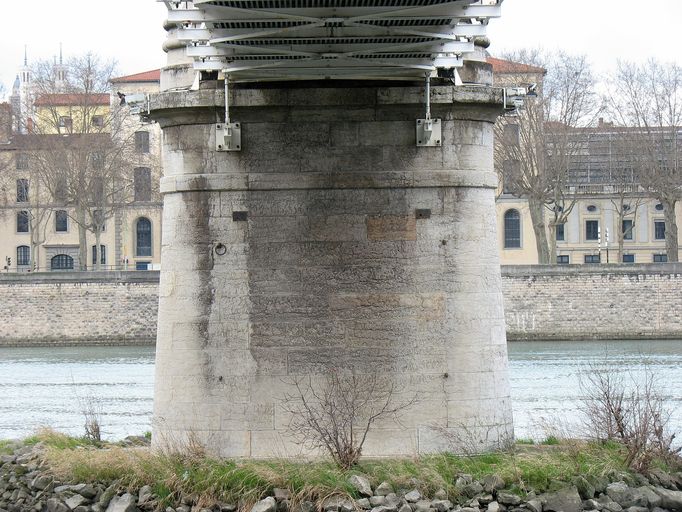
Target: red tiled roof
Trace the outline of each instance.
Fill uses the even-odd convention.
[[[111,79],[111,83],[119,83],[142,82],[160,82],[160,69],[156,69],[131,75],[124,76]]]
[[[492,57],[488,57],[487,62],[493,66],[493,73],[505,74],[520,73],[546,73],[545,69],[541,67],[500,59]]]
[[[62,93],[58,94],[46,94],[39,97],[35,102],[35,106],[67,106],[90,105],[108,106],[110,103],[110,95],[106,93],[81,94],[77,93],[73,94]]]

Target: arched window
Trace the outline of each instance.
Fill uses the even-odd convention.
[[[64,254],[59,254],[51,258],[51,270],[70,270],[74,268],[74,262],[72,257],[68,255]]]
[[[504,248],[521,248],[521,238],[520,215],[518,211],[514,209],[510,209],[505,212],[504,217]]]
[[[105,263],[106,265],[106,246],[102,244],[100,246],[100,263],[104,265]],[[97,260],[97,247],[96,245],[92,245],[92,264],[96,266]]]
[[[17,257],[16,261],[18,266],[25,266],[30,264],[30,246],[17,246]]]
[[[152,229],[150,220],[143,217],[137,220],[136,227],[136,256],[152,256]]]

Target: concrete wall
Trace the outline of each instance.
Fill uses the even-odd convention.
[[[682,264],[645,265],[571,266],[503,266],[503,289],[508,340],[581,340],[604,339],[682,339]]]
[[[152,344],[156,337],[156,323],[158,303],[158,272],[112,272],[0,274],[0,346],[29,345],[104,344]]]

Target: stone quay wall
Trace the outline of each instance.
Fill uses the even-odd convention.
[[[502,286],[505,304],[508,341],[610,339],[682,339],[682,264],[661,264],[596,267],[502,266]],[[31,346],[93,344],[153,344],[156,339],[159,271],[139,272],[106,272],[0,275],[0,346]]]
[[[682,264],[644,264],[646,265],[570,266],[506,266],[501,270],[508,341],[556,340],[631,339],[682,339]]]
[[[129,271],[125,272],[84,272],[8,274],[0,274],[0,346],[105,345],[153,344],[156,338],[159,271]]]

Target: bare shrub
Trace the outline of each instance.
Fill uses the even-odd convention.
[[[288,426],[289,433],[298,444],[310,449],[326,451],[338,466],[347,469],[357,464],[362,453],[362,449],[370,430],[377,421],[393,416],[413,404],[415,399],[396,403],[394,385],[382,381],[375,375],[356,375],[355,373],[332,370],[324,376],[321,385],[314,384],[311,377],[300,378],[293,381],[294,393],[283,395],[282,407],[293,416]]]
[[[92,395],[88,395],[80,400],[81,404],[81,409],[84,419],[84,437],[88,440],[97,443],[102,442],[101,421],[101,417],[102,413],[100,404]]]
[[[592,363],[580,378],[580,385],[584,398],[582,406],[586,431],[590,438],[602,441],[617,441],[626,448],[625,464],[632,469],[642,472],[647,470],[655,456],[670,460],[678,457],[682,447],[673,446],[676,434],[669,431],[669,423],[671,412],[665,405],[658,383],[650,366],[645,364],[643,377],[639,380],[631,375],[628,379],[616,368],[607,363],[601,366]]]

